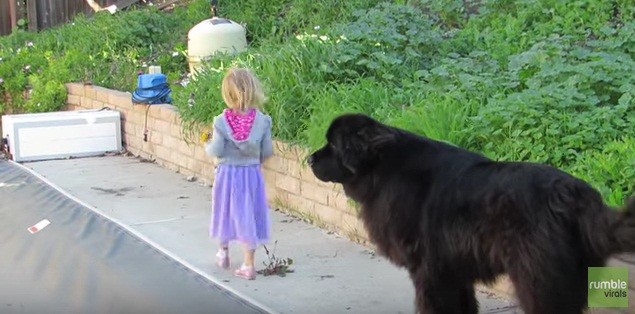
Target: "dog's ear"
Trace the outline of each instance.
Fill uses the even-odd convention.
[[[342,157],[342,162],[345,167],[353,173],[355,173],[366,163],[374,158],[377,158],[379,150],[385,145],[395,141],[397,135],[390,129],[383,126],[371,125],[363,128],[356,132],[355,136],[351,137],[347,142],[344,148],[344,153]]]
[[[366,149],[369,154],[375,151],[385,145],[395,141],[396,137],[395,132],[391,129],[382,125],[374,125],[372,126],[364,127],[356,133],[361,137],[362,141],[366,143]]]

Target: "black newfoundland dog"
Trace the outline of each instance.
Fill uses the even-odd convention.
[[[408,270],[416,291],[416,308],[421,313],[478,313],[478,306],[474,289],[474,282],[492,283],[499,274],[508,274],[513,283],[521,306],[526,313],[544,314],[582,313],[587,305],[587,267],[603,265],[611,254],[635,251],[635,201],[630,201],[624,210],[616,211],[609,209],[598,192],[585,182],[549,166],[531,163],[494,161],[475,153],[383,124],[363,114],[344,114],[333,120],[326,134],[327,144],[309,156],[308,162],[318,179],[342,184],[346,194],[361,205],[360,214],[370,238],[381,253],[393,263]]]

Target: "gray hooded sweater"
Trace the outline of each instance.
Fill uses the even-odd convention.
[[[213,130],[211,139],[205,143],[205,150],[207,154],[218,158],[218,162],[222,164],[239,165],[250,165],[259,164],[272,155],[272,147],[271,128],[272,124],[271,117],[257,110],[251,129],[247,138],[241,141],[235,139],[232,135],[231,127],[228,124],[223,113],[215,117],[213,123]]]

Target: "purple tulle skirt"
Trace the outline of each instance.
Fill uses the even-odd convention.
[[[266,244],[270,235],[270,221],[264,179],[259,165],[240,166],[220,164],[217,168],[212,191],[212,213],[209,233],[210,237],[218,239],[223,246],[233,240],[239,241],[254,250],[259,244]]]

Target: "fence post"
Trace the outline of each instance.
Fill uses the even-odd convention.
[[[31,31],[38,31],[38,17],[37,4],[37,0],[26,0],[27,10],[28,29]]]
[[[12,32],[16,30],[17,26],[17,12],[16,1],[18,0],[9,0],[9,5],[10,19]]]

